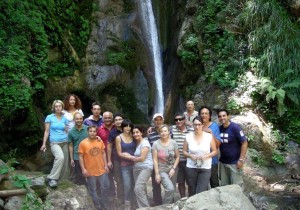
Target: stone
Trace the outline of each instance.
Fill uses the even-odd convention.
[[[21,196],[13,196],[9,198],[4,207],[4,210],[21,210],[22,208],[23,198],[25,197]]]
[[[4,208],[4,202],[0,197],[0,210],[3,210]]]
[[[80,186],[71,184],[66,187],[63,187],[60,183],[58,187],[56,190],[52,190],[46,198],[46,200],[52,205],[51,209],[70,209],[74,210],[79,209],[86,209],[91,210],[95,209],[93,202],[88,192],[87,188],[83,185]]]
[[[208,209],[221,210],[227,209],[228,210],[241,210],[239,209],[248,210],[254,210],[256,209],[252,204],[248,198],[244,195],[240,186],[238,185],[226,185],[228,186],[219,187],[197,194],[191,197],[186,201],[184,206],[181,210],[189,210],[193,209],[204,210]]]

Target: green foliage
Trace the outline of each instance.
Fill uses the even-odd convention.
[[[242,50],[238,49],[244,46],[238,44],[243,42],[239,36],[234,35],[231,31],[221,27],[222,19],[218,16],[223,15],[222,18],[229,17],[226,14],[230,12],[236,11],[234,6],[233,6],[226,1],[220,0],[206,0],[199,8],[194,26],[194,28],[197,34],[201,34],[203,45],[203,54],[202,61],[205,67],[205,75],[212,83],[216,83],[223,88],[234,88],[237,83],[238,75],[242,73],[244,68],[240,63]]]
[[[0,72],[1,76],[0,81],[0,113],[2,120],[11,119],[13,114],[30,106],[32,98],[37,92],[41,92],[44,88],[44,84],[49,76],[63,76],[71,74],[74,68],[78,68],[73,55],[74,51],[83,57],[89,35],[91,18],[92,1],[83,2],[73,1],[62,1],[52,0],[48,1],[8,0],[0,2]],[[62,54],[57,60],[53,61],[48,60],[49,49],[53,47],[58,48]]]
[[[282,153],[276,150],[275,149],[272,155],[272,161],[273,159],[276,163],[280,164],[284,164],[285,162],[285,158]]]
[[[253,162],[258,166],[260,167],[266,165],[266,161],[264,157],[261,152],[257,151],[253,149],[251,149],[251,153],[249,150],[250,157]]]
[[[226,105],[226,107],[230,113],[235,114],[240,112],[242,108],[234,99],[230,100],[229,100]]]
[[[19,188],[24,188],[25,190],[26,186],[27,186],[32,183],[31,182],[26,176],[25,176],[21,174],[17,174],[13,176],[14,183],[14,187],[15,186]]]
[[[137,69],[137,62],[138,56],[136,52],[136,48],[137,46],[135,42],[133,41],[123,41],[117,37],[113,34],[110,34],[109,39],[115,43],[115,45],[114,46],[110,46],[106,53],[107,59],[108,64],[113,65],[119,65],[130,72],[133,76]]]
[[[255,61],[255,65],[251,66],[259,76],[265,77],[262,83],[262,93],[265,93],[265,101],[275,100],[277,103],[277,110],[280,116],[281,115],[294,105],[299,105],[300,93],[300,82],[299,78],[300,74],[300,64],[298,61],[300,58],[300,53],[298,49],[300,48],[300,27],[287,12],[287,10],[276,0],[253,0],[247,2],[243,11],[240,16],[240,25],[248,35],[248,39],[251,56]],[[268,78],[267,82],[265,78]]]

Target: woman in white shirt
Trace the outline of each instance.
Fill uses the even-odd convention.
[[[212,134],[202,131],[203,124],[197,116],[193,121],[194,132],[192,132],[186,135],[186,139],[183,146],[183,153],[187,158],[187,174],[188,178],[187,181],[190,188],[191,192],[190,196],[208,190],[208,186],[210,179],[211,173],[211,169],[212,157],[216,155],[217,153],[216,145],[214,140]]]

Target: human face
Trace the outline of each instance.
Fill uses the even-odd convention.
[[[155,126],[159,127],[159,126],[163,125],[164,121],[162,117],[159,116],[154,119]]]
[[[183,127],[181,126],[185,125],[185,120],[184,116],[183,116],[177,115],[179,116],[176,116],[174,120],[177,127]]]
[[[139,140],[142,139],[142,134],[140,130],[136,128],[134,129],[133,130],[133,137],[135,140]]]
[[[120,127],[123,121],[123,118],[118,116],[116,118],[115,116],[114,123],[116,127]]]
[[[62,111],[62,104],[60,103],[55,103],[54,107],[55,111],[55,113],[61,113]]]
[[[193,125],[195,132],[200,131],[202,131],[203,126],[202,122],[198,120],[194,120],[193,123]]]
[[[170,135],[169,129],[166,127],[162,127],[160,130],[160,135],[161,139],[165,139],[169,138],[169,133]]]
[[[192,101],[188,101],[186,104],[186,109],[189,111],[191,111],[195,109],[194,104],[194,102]]]
[[[71,106],[75,106],[76,100],[74,96],[70,96],[69,101],[69,105]]]
[[[229,123],[229,117],[225,111],[222,111],[218,113],[218,116],[219,122],[223,124],[224,125],[225,125]]]
[[[101,107],[98,105],[94,105],[92,109],[93,116],[98,117],[100,116],[101,112]]]
[[[88,134],[89,138],[94,139],[96,138],[97,133],[97,129],[95,128],[91,128],[88,130]]]
[[[75,114],[74,119],[76,126],[80,126],[79,127],[81,126],[83,122],[83,118],[81,114]]]
[[[204,124],[205,123],[206,123],[210,121],[210,117],[211,117],[209,113],[209,110],[205,108],[203,108],[200,112],[200,116]]]
[[[113,119],[112,113],[108,112],[104,112],[103,115],[104,125],[108,126],[112,125],[113,121],[112,117]]]
[[[127,134],[131,133],[131,128],[128,124],[128,126],[123,127],[123,133],[127,133]]]

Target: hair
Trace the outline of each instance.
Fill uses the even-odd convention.
[[[199,110],[198,111],[199,116],[201,116],[201,113],[202,109],[207,109],[209,111],[209,115],[210,115],[209,121],[211,121],[212,111],[212,109],[210,107],[206,106],[201,106]]]
[[[97,105],[101,108],[101,106],[99,102],[93,102],[91,106],[91,109],[93,109],[93,107]]]
[[[122,131],[123,129],[123,128],[128,126],[131,127],[131,133],[133,129],[133,123],[128,119],[124,119],[121,124]]]
[[[77,95],[73,94],[70,94],[66,96],[64,100],[64,102],[65,110],[69,110],[70,106],[69,99],[72,97],[76,98],[75,99],[75,108],[77,109],[81,109],[82,107],[82,103],[80,99]]]
[[[132,130],[134,129],[138,129],[142,134],[142,138],[144,135],[144,128],[141,126],[134,126]]]
[[[197,120],[201,122],[202,123],[203,122],[202,119],[197,116],[197,117],[194,118],[192,122],[194,123],[195,120]]]
[[[226,112],[227,115],[229,115],[229,111],[227,109],[223,108],[217,110],[218,116],[220,112]]]
[[[177,116],[182,116],[180,117],[185,118],[184,114],[181,112],[177,112],[174,116],[175,119]]]
[[[120,113],[115,113],[113,117],[113,119],[114,121],[116,117],[120,117],[124,119],[124,116]]]
[[[95,128],[97,132],[98,127],[95,125],[90,125],[90,127],[89,125],[87,129],[89,132],[90,129]]]
[[[167,128],[170,133],[170,127],[166,124],[164,124],[160,126],[159,131],[161,134],[161,130],[164,128]]]
[[[73,118],[75,118],[75,115],[78,114],[79,114],[83,117],[82,113],[81,113],[78,111],[76,111],[75,113],[74,111]]]
[[[64,109],[64,105],[63,101],[59,100],[54,100],[51,107],[52,112],[55,113],[55,105],[56,103],[60,103],[62,106],[62,111]]]

